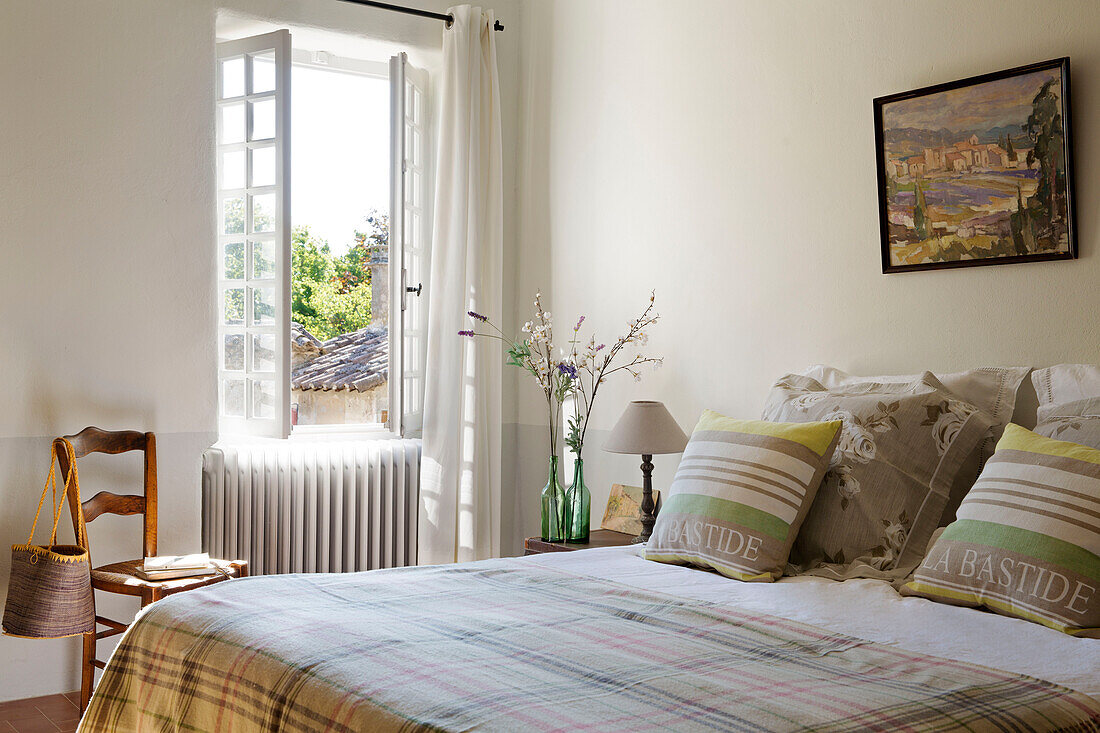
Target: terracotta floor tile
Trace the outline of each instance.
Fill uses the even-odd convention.
[[[58,694],[43,698],[38,698],[36,704],[37,709],[42,712],[45,716],[55,723],[65,722],[79,719],[79,708],[63,695]]]
[[[0,733],[54,733],[75,731],[79,721],[79,692],[72,692],[11,701],[0,703]]]
[[[37,718],[30,718],[14,721],[8,721],[17,733],[57,733],[59,727],[39,712]]]
[[[12,721],[33,718],[41,715],[35,704],[35,698],[30,699],[16,700],[0,703],[0,722],[5,721],[11,722]]]

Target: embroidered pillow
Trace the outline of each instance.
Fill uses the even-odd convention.
[[[850,382],[831,390],[812,378],[792,374],[775,383],[764,410],[765,419],[787,422],[841,420],[844,427],[832,463],[791,551],[791,572],[838,578],[866,577],[890,579],[904,578],[919,562],[940,519],[955,479],[990,428],[989,416],[951,393],[929,372],[908,383]]]
[[[990,431],[980,444],[979,448],[967,458],[963,469],[959,471],[939,522],[942,527],[954,520],[957,508],[976,480],[984,463],[992,454],[1005,426],[1012,418],[1020,385],[1029,373],[1031,367],[980,367],[960,372],[933,374],[943,385],[960,399],[982,410],[991,421]],[[921,374],[886,376],[853,376],[835,368],[823,365],[814,365],[801,372],[832,390],[854,382],[909,383],[920,378]]]
[[[958,398],[980,409],[992,419],[994,439],[986,458],[992,455],[996,442],[1005,426],[1012,418],[1019,388],[1029,371],[1030,367],[980,367],[960,372],[944,373],[934,373],[933,376]],[[833,389],[856,383],[876,382],[881,383],[910,383],[921,378],[923,374],[887,376],[854,376],[833,367],[822,365],[813,365],[800,373],[809,376],[828,388]]]
[[[1048,438],[1010,423],[972,491],[964,499],[955,522],[946,527],[902,592],[956,605],[981,606],[1003,614],[1022,618],[1077,636],[1100,637],[1100,450]]]
[[[793,542],[828,465],[839,436],[839,421],[789,424],[770,422],[733,420],[712,411],[705,411],[691,436],[643,554],[646,559],[668,563],[697,565],[711,568],[731,578],[748,581],[774,581],[781,576]]]
[[[1039,407],[1037,412],[1038,422],[1034,432],[1042,436],[1076,443],[1100,450],[1100,398],[1094,397],[1061,404],[1052,404]]]

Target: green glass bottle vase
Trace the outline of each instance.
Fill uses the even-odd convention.
[[[548,481],[541,494],[541,537],[544,541],[555,542],[560,542],[564,540],[563,523],[563,516],[565,504],[565,491],[558,480],[558,459],[557,455],[551,455],[549,461],[549,474]]]
[[[571,543],[587,543],[589,539],[591,504],[591,494],[584,481],[583,464],[583,458],[577,457],[574,464],[574,475],[573,482],[565,494],[565,502],[564,525],[565,541]]]

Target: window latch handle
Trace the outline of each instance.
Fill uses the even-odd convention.
[[[414,293],[418,298],[421,294],[422,288],[422,283],[418,283],[417,287],[407,286],[405,287],[407,293]]]

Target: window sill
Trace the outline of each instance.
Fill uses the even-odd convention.
[[[363,424],[365,425],[321,425],[295,426],[287,439],[245,435],[220,435],[214,446],[269,445],[280,445],[324,442],[331,443],[399,439],[399,436],[380,425]]]
[[[335,440],[393,439],[399,437],[381,424],[354,424],[352,425],[297,425],[292,428],[289,440],[294,441]]]

